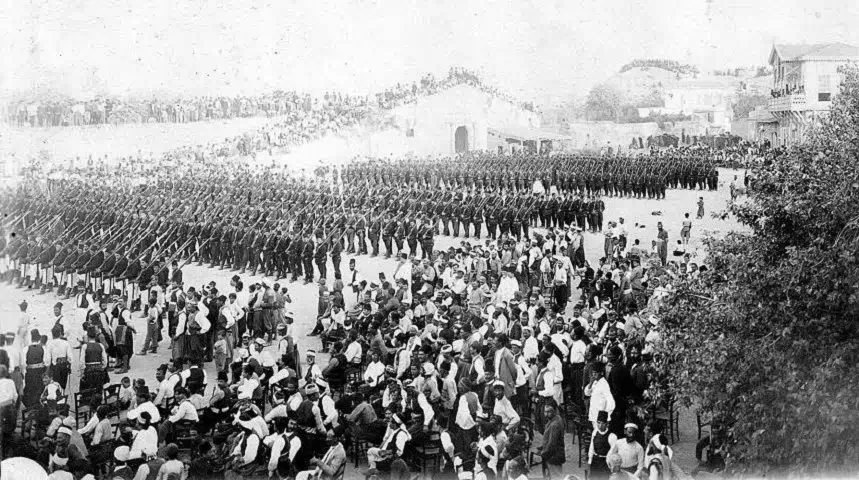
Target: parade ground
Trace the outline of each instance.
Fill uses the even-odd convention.
[[[605,224],[623,217],[628,228],[630,246],[637,238],[647,249],[656,235],[657,223],[661,221],[669,236],[669,258],[679,236],[684,214],[689,212],[693,225],[688,250],[699,265],[706,264],[706,253],[702,248],[702,237],[706,234],[719,235],[740,228],[734,218],[714,218],[711,213],[725,211],[730,199],[729,184],[737,174],[737,186],[743,185],[743,172],[720,169],[718,191],[669,189],[664,200],[606,197]],[[28,313],[33,317],[32,327],[46,335],[53,323],[52,307],[59,299],[54,293],[39,294],[36,290],[21,289],[5,283],[0,284],[1,331],[12,331],[19,317],[17,305],[24,299],[29,303]],[[296,313],[295,333],[297,344],[302,354],[308,349],[321,349],[319,338],[307,335],[314,328],[317,309],[318,285],[280,280],[280,284],[288,289],[293,303],[288,307]],[[694,448],[697,435],[694,410],[681,409],[680,440],[674,447],[676,458],[686,472],[695,467]],[[132,379],[141,378],[149,385],[155,385],[155,367],[170,360],[171,352],[165,328],[164,337],[158,347],[158,353],[131,357],[131,369],[126,375]],[[199,288],[213,280],[220,292],[229,292],[230,278],[240,272],[210,268],[193,263],[183,268],[185,287]],[[346,284],[349,261],[354,258],[359,272],[368,282],[378,280],[380,272],[391,278],[397,261],[382,257],[343,255],[341,270]],[[585,248],[587,260],[595,267],[603,254],[603,234],[585,232]],[[566,438],[567,456],[564,472],[583,474],[578,467],[578,449],[573,436],[568,434]],[[64,314],[75,319],[68,339],[77,339],[83,336],[72,299],[62,300]],[[133,316],[135,352],[139,352],[145,337],[145,321],[137,311]],[[481,240],[437,236],[435,249],[446,249],[451,246],[458,247],[461,241],[485,243],[485,232]],[[695,219],[698,197],[703,197],[706,215],[701,219]],[[78,391],[79,371],[75,368],[69,383],[71,392]],[[241,278],[246,286],[261,281],[263,277],[244,274]],[[355,295],[347,289],[345,296],[347,308],[355,303]],[[347,470],[346,478],[359,478],[351,463]],[[214,363],[207,363],[208,378],[215,378]],[[323,366],[327,363],[327,355],[320,354],[317,362]],[[328,269],[332,278],[328,280],[329,289],[333,278],[333,270],[329,261]],[[121,377],[111,374],[111,383],[118,383]],[[78,341],[72,341],[73,348]],[[212,387],[211,381],[207,397]]]

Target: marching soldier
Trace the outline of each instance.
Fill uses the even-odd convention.
[[[313,262],[315,251],[312,234],[307,233],[304,242],[301,257],[305,275],[305,285],[313,282],[314,275],[313,274]]]

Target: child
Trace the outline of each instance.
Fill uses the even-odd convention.
[[[225,371],[227,362],[227,344],[225,330],[219,330],[217,334],[218,338],[213,347],[213,354],[217,373],[218,372]]]
[[[121,379],[118,402],[120,411],[126,411],[136,407],[136,392],[131,383],[130,378],[126,376]]]

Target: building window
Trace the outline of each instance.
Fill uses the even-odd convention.
[[[818,79],[818,101],[831,101],[831,82],[830,75],[820,75]]]

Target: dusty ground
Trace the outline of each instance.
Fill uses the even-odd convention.
[[[704,191],[668,190],[666,200],[646,200],[606,198],[606,222],[623,216],[629,226],[629,243],[637,238],[647,246],[656,235],[656,222],[661,221],[669,233],[669,245],[673,245],[678,239],[684,212],[689,212],[693,220],[691,248],[700,247],[700,239],[704,231],[723,232],[740,227],[731,218],[727,221],[712,219],[709,213],[724,209],[729,196],[727,186],[734,173],[722,171],[719,178],[723,184],[717,192]],[[47,333],[53,322],[52,306],[58,300],[54,294],[40,295],[31,291],[22,290],[3,283],[0,287],[0,331],[13,330],[18,317],[18,303],[26,298],[33,318],[33,326]],[[306,336],[314,326],[317,304],[317,290],[315,284],[305,285],[301,282],[286,283],[298,319],[296,327],[299,349],[320,348],[319,338]],[[681,410],[680,442],[674,445],[677,460],[687,472],[695,466],[694,447],[697,434],[694,411]],[[132,370],[128,375],[133,378],[144,378],[149,385],[154,384],[154,367],[170,359],[169,340],[163,340],[159,346],[158,354],[132,357]],[[184,269],[186,285],[200,286],[213,280],[221,290],[229,289],[229,278],[237,272],[199,267],[195,264]],[[356,259],[358,270],[367,278],[378,278],[378,272],[385,272],[389,277],[394,273],[395,261],[359,255]],[[586,256],[591,262],[595,262],[602,256],[603,236],[585,233]],[[578,446],[574,444],[573,436],[568,434],[566,439],[568,452],[565,473],[574,473],[583,476],[583,470],[578,468]],[[704,219],[694,220],[698,196],[703,196],[707,213]],[[435,248],[445,248],[461,240],[448,237],[438,237]],[[145,332],[144,321],[135,313],[133,326],[140,332]],[[135,338],[135,349],[139,350],[146,333],[139,333]],[[72,300],[64,301],[66,314],[72,314],[74,309]],[[78,377],[74,373],[70,383],[72,391],[77,391]],[[359,478],[351,464],[347,470],[347,478]],[[341,269],[347,272],[350,256],[344,256]],[[259,278],[243,277],[246,285]],[[214,364],[208,364],[209,376],[214,374]],[[663,213],[660,217],[651,214],[658,210]],[[633,228],[636,223],[643,224],[644,228]],[[81,331],[73,331],[72,336],[79,336]],[[112,375],[111,380],[116,382],[120,378]],[[323,356],[318,362],[323,363],[328,360]]]

